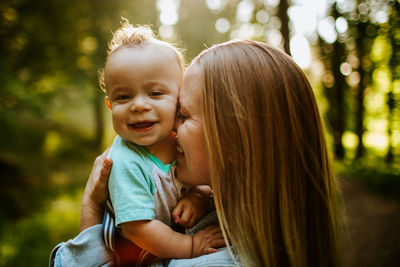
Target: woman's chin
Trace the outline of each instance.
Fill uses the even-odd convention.
[[[179,162],[180,161],[176,161],[179,163],[177,163],[175,171],[175,175],[178,180],[183,183],[190,184],[185,178],[186,178],[184,172],[183,167]]]

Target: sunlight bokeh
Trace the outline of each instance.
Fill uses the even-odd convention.
[[[160,25],[158,30],[161,38],[172,41],[172,40],[176,39],[176,35],[175,30],[173,26],[177,24],[179,20],[179,12],[180,0],[157,0],[156,3],[157,10],[159,11],[159,17]]]
[[[228,0],[206,0],[206,4],[209,9],[215,14],[219,14],[225,7],[228,2]]]
[[[290,49],[294,60],[301,68],[305,68],[309,67],[311,60],[311,53],[309,44],[307,40],[304,36],[300,34],[297,34],[291,38],[290,43]]]
[[[230,27],[230,25],[229,20],[228,20],[225,18],[220,18],[216,20],[215,26],[216,30],[221,33],[225,33],[229,31]]]
[[[237,7],[236,16],[237,21],[244,23],[249,22],[253,16],[254,6],[253,2],[250,0],[244,0],[240,2]]]

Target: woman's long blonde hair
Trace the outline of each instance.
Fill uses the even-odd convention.
[[[335,179],[330,166],[322,122],[311,86],[302,71],[291,58],[282,52],[263,43],[252,41],[231,41],[206,49],[193,62],[201,67],[204,85],[202,96],[205,136],[208,149],[211,178],[216,207],[225,238],[230,240],[233,248],[244,266],[340,266],[340,235],[338,195]]]

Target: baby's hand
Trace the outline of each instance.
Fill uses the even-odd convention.
[[[219,226],[213,225],[209,226],[202,230],[200,230],[193,236],[192,253],[192,258],[207,254],[218,252],[218,248],[226,246],[226,244]]]
[[[179,201],[177,205],[174,209],[172,213],[175,222],[183,227],[188,228],[192,227],[195,223],[207,213],[210,202],[209,196],[202,194],[192,190],[184,198]]]

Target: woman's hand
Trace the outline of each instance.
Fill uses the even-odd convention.
[[[220,251],[216,248],[227,246],[219,226],[213,225],[207,227],[204,229],[200,230],[193,236],[192,253],[192,258],[197,257],[206,254],[214,253]]]
[[[81,213],[81,232],[87,228],[97,224],[100,224],[102,221],[104,211],[104,207],[108,196],[108,180],[110,173],[112,165],[112,160],[106,156],[109,154],[110,147],[98,157],[96,159],[90,175],[86,185],[82,202]]]

